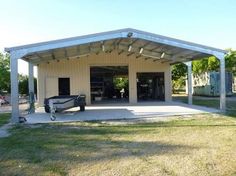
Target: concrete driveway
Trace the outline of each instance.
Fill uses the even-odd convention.
[[[189,105],[181,103],[173,102],[168,103],[166,102],[151,102],[153,103],[147,102],[149,103],[140,103],[131,105],[129,104],[124,104],[116,105],[118,104],[102,105],[96,105],[86,106],[86,110],[80,113],[79,108],[70,109],[62,113],[55,114],[57,118],[55,122],[64,122],[81,121],[104,120],[112,120],[133,119],[137,119],[154,118],[162,120],[178,115],[187,115],[203,113],[216,113],[221,111],[216,109],[203,107],[201,106]],[[44,113],[44,108],[38,108],[36,113],[32,114],[26,115],[27,123],[31,124],[40,123],[49,123],[54,122],[50,120],[50,114]]]

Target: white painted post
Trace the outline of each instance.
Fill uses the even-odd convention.
[[[128,74],[129,78],[129,103],[132,103],[133,104],[137,103],[137,79],[136,74],[137,74],[135,69],[133,67],[131,63],[129,66],[129,70]]]
[[[220,109],[223,111],[227,110],[226,109],[226,92],[225,83],[226,85],[225,78],[225,54],[221,53],[223,54],[220,54],[214,55],[219,59],[220,63]]]
[[[171,67],[168,67],[168,71],[167,69],[164,73],[164,86],[165,92],[164,90],[165,96],[165,102],[171,102],[172,100],[172,78],[171,78],[172,76]]]
[[[188,61],[190,62],[185,62],[185,65],[187,65],[188,75],[187,74],[188,78],[188,84],[187,85],[188,89],[187,93],[188,91],[188,104],[192,105],[192,96],[193,92],[192,87],[192,61]]]
[[[17,54],[13,53],[11,53],[10,58],[10,69],[11,87],[11,104],[12,108],[11,121],[12,123],[16,123],[19,122],[19,101],[18,78],[18,59]]]
[[[33,92],[34,94],[34,65],[32,63],[28,63],[29,74],[29,78],[28,83],[29,92]]]
[[[28,82],[29,96],[31,95],[29,94],[33,94],[34,97],[34,65],[33,64],[29,62],[28,64],[28,68],[29,74],[28,72],[29,76]],[[35,111],[33,107],[31,110],[31,113],[34,113]],[[29,98],[32,99],[32,98],[33,97]],[[30,101],[29,103],[31,103]]]
[[[188,94],[188,79],[186,79],[185,81],[185,85],[186,91],[185,89],[185,94]]]
[[[11,121],[13,123],[18,123],[19,121],[19,115],[20,117],[19,110],[19,96],[18,79],[18,59],[19,59],[24,55],[23,52],[13,51],[10,54],[10,69],[11,87],[11,104],[12,108]]]

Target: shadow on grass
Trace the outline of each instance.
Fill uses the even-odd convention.
[[[185,145],[181,145],[177,143],[168,143],[157,140],[153,141],[152,138],[146,138],[146,135],[155,135],[172,132],[176,129],[172,128],[180,127],[184,129],[190,127],[202,128],[217,127],[223,127],[227,128],[236,126],[235,122],[226,118],[213,118],[204,116],[199,118],[184,120],[174,120],[165,122],[147,123],[135,124],[115,125],[93,122],[61,123],[37,125],[18,125],[11,129],[11,136],[0,140],[0,173],[8,173],[5,175],[29,175],[34,174],[35,169],[41,172],[57,173],[65,176],[70,168],[79,164],[93,164],[101,162],[109,162],[115,160],[137,157],[142,159],[152,156],[159,156],[168,154],[173,155],[183,155],[187,154],[193,150],[198,149],[196,146]],[[144,139],[138,140],[139,135]],[[22,167],[18,168],[20,164]]]
[[[10,114],[8,113],[0,113],[0,127],[3,126],[3,125],[8,123],[10,119]]]
[[[127,128],[127,126],[123,126],[119,128],[111,126],[95,127],[90,128],[86,127],[79,127],[73,126],[69,125],[43,125],[38,128],[32,128],[29,126],[17,126],[12,129],[12,136],[0,140],[0,173],[21,174],[26,175],[29,171],[30,167],[36,167],[40,170],[55,172],[61,174],[65,174],[68,166],[81,163],[92,163],[115,160],[124,158],[135,157],[147,157],[157,155],[161,155],[169,153],[175,155],[188,153],[191,150],[196,148],[194,147],[186,145],[170,144],[161,142],[145,141],[139,141],[129,138],[137,134],[137,132],[143,133],[148,132],[149,134],[154,126],[142,126],[147,129],[136,129],[137,126]],[[17,167],[20,164],[27,167],[25,169]],[[120,139],[115,137],[121,136],[126,138]],[[14,168],[12,171],[8,168]],[[154,132],[158,134],[158,130]]]
[[[228,111],[224,114],[229,117],[236,118],[236,110],[226,110]]]
[[[121,132],[126,133],[126,129],[130,129],[138,133],[143,133],[144,131],[142,130],[150,131],[150,132],[158,127],[162,128],[163,127],[175,128],[176,127],[225,127],[236,126],[236,121],[232,120],[234,119],[226,118],[225,114],[217,113],[215,114],[205,114],[189,115],[189,117],[185,116],[187,117],[182,118],[182,116],[177,116],[173,119],[168,121],[163,121],[151,122],[145,121],[139,120],[141,121],[136,121],[135,119],[117,120],[113,120],[93,121],[89,121],[86,123],[91,124],[99,124],[99,127],[109,127],[113,124],[112,128],[125,129],[125,130]],[[58,125],[62,125],[64,124],[60,124]]]

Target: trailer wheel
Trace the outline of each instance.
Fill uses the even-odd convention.
[[[80,111],[85,111],[85,106],[83,105],[81,106],[80,107]]]
[[[51,115],[50,119],[53,121],[57,120],[56,119],[56,116],[55,115]]]
[[[50,113],[50,107],[47,105],[45,105],[44,108],[46,113]]]

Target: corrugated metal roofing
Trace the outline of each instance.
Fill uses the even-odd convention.
[[[33,44],[7,48],[4,50],[9,53],[13,52],[23,50],[27,53],[22,59],[23,59],[34,64],[39,64],[43,62],[47,62],[51,60],[55,60],[77,58],[83,57],[92,54],[98,54],[103,52],[108,54],[116,50],[120,54],[127,54],[127,57],[134,55],[138,58],[148,59],[152,59],[154,62],[159,61],[172,63],[182,62],[201,58],[213,55],[216,53],[227,53],[227,51],[215,48],[197,44],[163,36],[138,30],[127,28],[129,29],[124,29],[100,33],[76,37]]]

